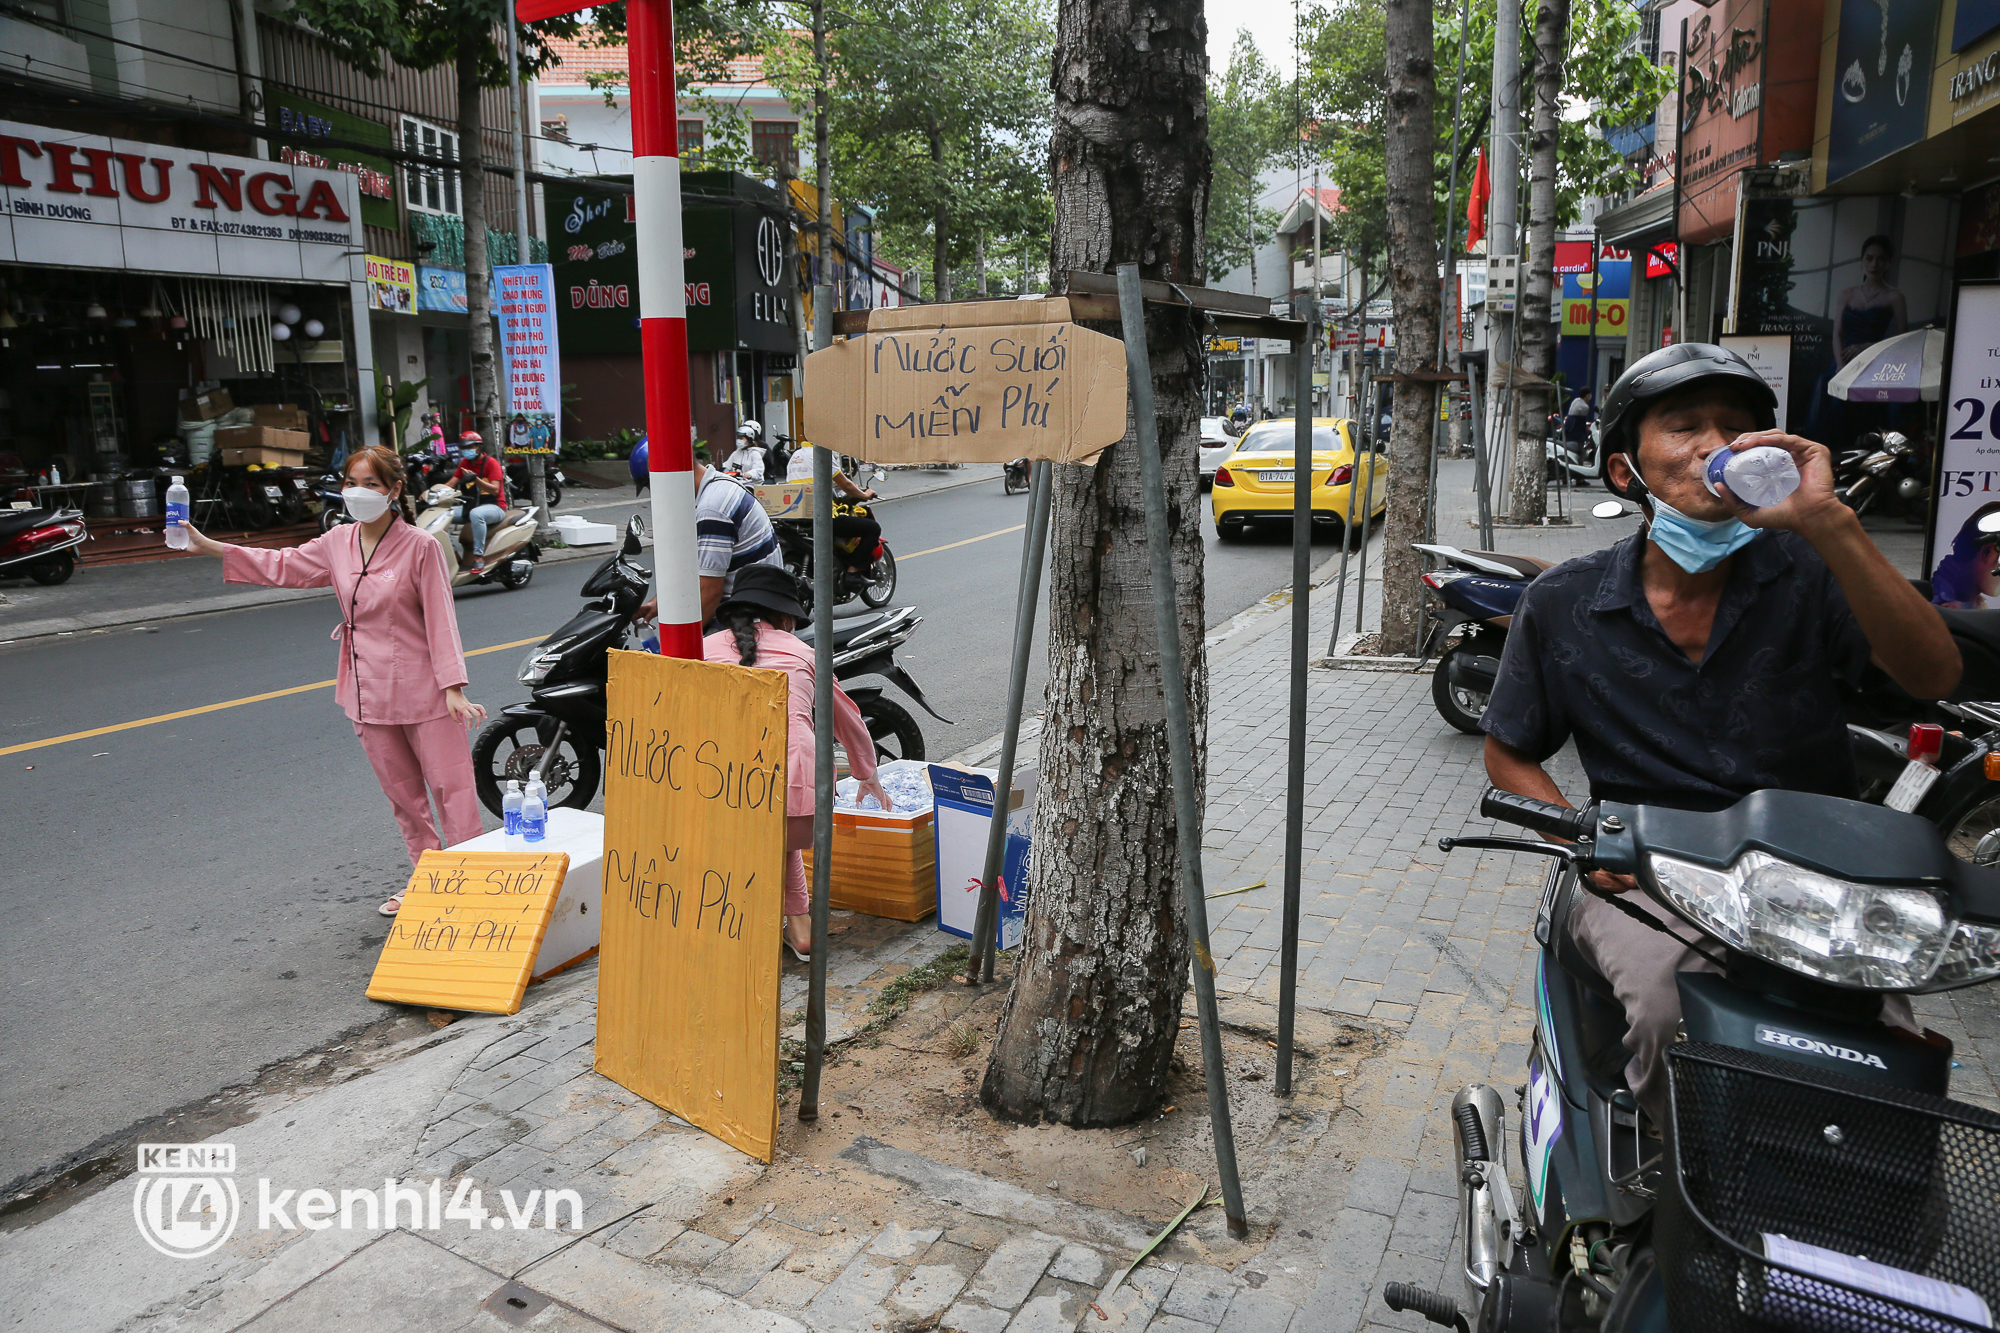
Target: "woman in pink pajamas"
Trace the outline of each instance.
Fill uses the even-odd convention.
[[[739,571],[734,587],[717,609],[715,623],[723,628],[703,639],[706,661],[784,670],[789,679],[787,755],[787,856],[784,888],[785,944],[800,962],[808,961],[811,946],[810,899],[801,852],[812,843],[815,804],[814,649],[789,631],[806,618],[788,571],[779,566],[751,566]],[[856,704],[835,685],[833,727],[863,794],[873,795],[885,811],[894,807],[876,777],[876,749]]]
[[[483,832],[466,732],[484,720],[486,711],[463,695],[467,676],[443,552],[435,537],[417,529],[409,512],[402,461],[391,451],[369,446],[347,457],[343,496],[354,523],[338,527],[293,550],[255,549],[214,541],[187,524],[191,551],[221,556],[226,582],[295,588],[333,587],[343,616],[332,637],[339,646],[335,699],[346,711],[392,807],[413,863],[423,851],[458,844]],[[402,905],[400,894],[381,905],[382,915],[394,915]],[[442,829],[433,826],[430,806],[434,794]]]

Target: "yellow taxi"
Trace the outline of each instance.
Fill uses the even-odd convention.
[[[1252,425],[1217,467],[1211,492],[1212,512],[1220,538],[1240,541],[1247,523],[1261,519],[1290,520],[1294,509],[1295,421],[1286,418]],[[1350,419],[1316,418],[1312,422],[1312,474],[1311,505],[1315,522],[1344,528],[1352,505],[1357,527],[1365,528],[1364,513],[1371,519],[1384,513],[1388,471],[1386,455],[1355,446],[1360,442],[1356,422]]]

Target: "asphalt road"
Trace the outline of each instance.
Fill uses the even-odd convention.
[[[36,1176],[141,1120],[251,1078],[264,1065],[330,1044],[386,1012],[362,994],[386,929],[374,906],[401,886],[409,868],[390,814],[329,686],[334,662],[330,600],[264,606],[0,648],[0,748],[239,699],[239,705],[0,757],[10,835],[0,903],[10,924],[0,944],[9,1000],[0,1015],[0,1176]],[[901,659],[952,725],[922,716],[931,755],[942,758],[992,736],[1002,719],[1025,496],[1004,496],[997,481],[897,501],[879,512],[901,564],[899,597],[926,617]],[[527,590],[473,589],[457,599],[474,698],[493,708],[524,696],[512,676],[527,647],[572,614],[594,560],[545,565]],[[1282,527],[1238,545],[1219,546],[1207,522],[1207,620],[1215,625],[1289,581],[1289,536]],[[1038,710],[1046,667],[1038,636],[1028,709]]]

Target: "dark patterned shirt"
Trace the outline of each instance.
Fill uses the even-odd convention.
[[[1643,531],[1608,549],[1558,565],[1533,580],[1513,620],[1494,692],[1481,724],[1487,733],[1543,763],[1573,736],[1595,799],[1717,810],[1756,789],[1777,788],[1853,797],[1857,783],[1835,678],[1858,681],[1871,650],[1836,580],[1809,543],[1789,532],[1768,531],[1734,555],[1703,660],[1698,666],[1673,644],[1647,602],[1641,578]]]

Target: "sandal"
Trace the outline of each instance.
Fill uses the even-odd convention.
[[[394,917],[399,913],[402,902],[402,895],[398,895],[381,904],[378,908],[378,914],[387,917]]]
[[[795,960],[803,964],[810,964],[810,950],[802,951],[788,940],[784,940],[784,947],[792,956]]]

